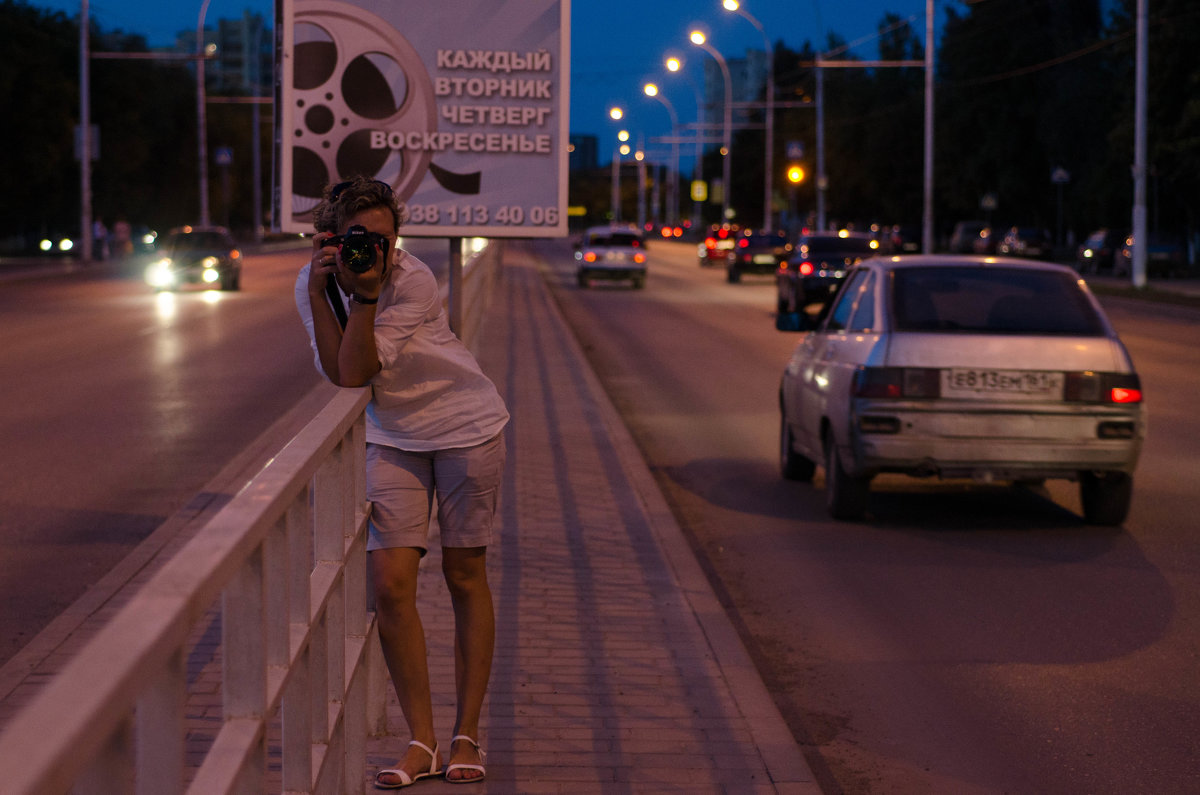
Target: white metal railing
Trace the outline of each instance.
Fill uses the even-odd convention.
[[[366,736],[385,733],[387,678],[373,613],[369,610],[366,565],[365,410],[369,389],[340,390],[319,414],[163,566],[0,734],[0,791],[6,795],[50,795],[69,792],[152,795],[280,792],[357,793],[365,788]],[[220,716],[211,742],[189,737],[188,652],[215,614],[220,626]],[[494,244],[466,258],[463,281],[464,341],[472,346],[498,277],[503,247]]]
[[[364,410],[370,390],[343,390],[164,566],[0,735],[0,791],[13,794],[43,795],[68,791],[141,794],[254,792],[361,792],[365,784],[365,736],[384,730],[385,676],[373,615],[367,608]],[[220,727],[197,768],[186,759],[187,661],[189,637],[220,598],[222,674]],[[268,772],[268,736],[278,731],[281,770]],[[278,786],[267,786],[268,774],[282,778]]]

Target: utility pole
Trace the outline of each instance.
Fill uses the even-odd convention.
[[[91,262],[93,257],[91,165],[92,149],[90,113],[90,72],[89,11],[88,0],[81,0],[80,29],[80,105],[79,138],[81,211],[81,261],[85,263]]]
[[[1146,137],[1148,65],[1148,0],[1137,0],[1136,11],[1135,125],[1134,180],[1134,200],[1132,216],[1133,235],[1131,279],[1134,287],[1142,288],[1146,286],[1147,278],[1146,270],[1147,236],[1146,182],[1147,174],[1147,141]]]

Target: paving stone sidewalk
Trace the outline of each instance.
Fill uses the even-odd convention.
[[[514,417],[508,429],[508,469],[502,501],[502,529],[488,561],[498,618],[497,653],[483,719],[483,741],[489,755],[487,782],[468,786],[473,793],[819,793],[810,770],[710,587],[645,464],[566,325],[527,245],[507,242],[502,281],[488,311],[477,348],[481,364],[498,385]],[[446,752],[453,722],[452,615],[435,552],[424,563],[421,599],[429,646],[439,736]],[[389,707],[389,736],[370,742],[368,766],[392,765],[409,739],[393,695]],[[442,781],[421,781],[420,792],[461,791],[467,788]]]

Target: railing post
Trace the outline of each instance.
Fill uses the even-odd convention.
[[[186,694],[186,660],[182,649],[177,648],[172,653],[160,674],[138,700],[136,716],[137,760],[137,795],[174,795],[182,791],[184,760],[184,717]]]

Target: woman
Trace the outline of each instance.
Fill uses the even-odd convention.
[[[375,786],[386,789],[405,787],[420,779],[441,774],[454,783],[481,781],[485,775],[485,755],[478,742],[480,714],[490,674],[496,625],[485,563],[497,506],[505,453],[502,432],[509,415],[496,389],[448,326],[435,277],[426,265],[395,245],[404,213],[389,184],[359,176],[328,188],[314,213],[313,254],[296,283],[296,300],[323,374],[338,387],[372,387],[366,422],[367,495],[372,504],[368,544],[382,648],[412,740],[396,768],[378,772]],[[457,715],[446,768],[435,735],[424,633],[416,603],[418,564],[427,549],[431,507],[436,494],[445,576],[454,608]]]

